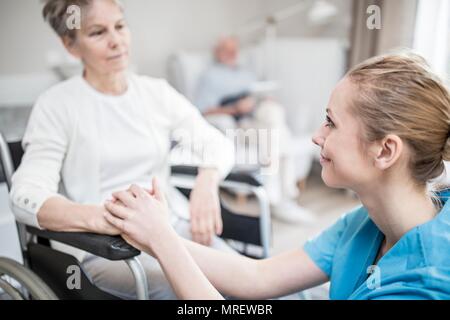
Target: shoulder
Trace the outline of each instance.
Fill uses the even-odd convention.
[[[72,96],[78,93],[82,88],[82,80],[80,76],[75,76],[71,78],[60,82],[51,87],[44,92],[40,95],[39,99],[44,100],[59,99]]]
[[[67,107],[75,103],[83,103],[80,101],[82,98],[82,80],[78,75],[69,79],[60,82],[51,87],[39,95],[33,107],[33,113],[45,113],[58,114],[67,112]]]
[[[352,241],[357,238],[365,237],[369,234],[371,234],[375,231],[374,224],[370,218],[367,211],[365,207],[359,206],[341,216],[339,220],[335,223],[335,227],[336,231],[340,234],[340,239],[341,243]]]
[[[83,86],[83,81],[80,76],[76,76],[69,79],[60,82],[51,87],[41,94],[36,101],[35,105],[35,109],[55,109],[60,110],[75,103],[77,104],[84,103],[81,101],[86,94],[85,88]]]
[[[346,227],[356,228],[365,223],[370,219],[367,211],[364,206],[359,206],[342,215],[340,219],[342,220]]]
[[[212,79],[222,75],[224,71],[224,68],[216,63],[212,63],[205,67],[201,73],[201,77],[204,79]]]
[[[450,220],[448,216],[450,212],[441,212],[442,216],[438,216],[433,220],[419,227],[418,230],[419,239],[426,265],[436,267],[443,267],[448,266],[448,261],[450,261],[450,252],[448,249],[450,246],[450,239],[449,235],[450,225]]]
[[[367,212],[364,207],[360,206],[344,214],[331,226],[320,233],[323,234],[327,234],[326,238],[330,238],[332,234],[332,238],[339,237],[343,241],[347,241],[347,239],[352,239],[361,229],[363,225],[370,221]]]
[[[255,76],[253,72],[248,68],[242,65],[239,65],[236,69],[237,72],[241,74],[249,77],[253,77]]]

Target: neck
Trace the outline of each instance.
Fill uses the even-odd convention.
[[[406,184],[403,180],[401,183],[384,183],[374,187],[373,184],[370,189],[357,192],[360,199],[374,222],[385,236],[387,250],[393,246],[404,234],[415,227],[433,219],[438,211],[431,198],[427,193],[426,187],[421,188],[414,185],[412,182]]]
[[[98,91],[105,94],[116,95],[120,95],[126,92],[128,86],[125,71],[114,73],[100,74],[96,73],[89,69],[85,69],[83,73],[84,79],[94,88]]]

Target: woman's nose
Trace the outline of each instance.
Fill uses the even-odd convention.
[[[116,32],[112,32],[109,38],[109,47],[113,49],[117,47],[118,46],[120,41],[119,36]]]
[[[323,146],[325,139],[321,131],[323,130],[319,129],[314,133],[314,134],[312,138],[312,142],[318,146],[321,147]]]

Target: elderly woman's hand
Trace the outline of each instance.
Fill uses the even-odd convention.
[[[191,193],[190,198],[191,231],[193,241],[205,245],[210,245],[215,234],[220,235],[222,232],[222,220],[220,210],[220,204],[218,192],[219,175],[216,169],[208,169],[204,168],[199,171],[194,188]]]
[[[105,215],[106,220],[116,228],[120,230],[122,237],[129,243],[140,250],[145,251],[153,255],[157,246],[163,242],[166,236],[174,232],[168,220],[168,206],[165,198],[157,183],[156,179],[153,179],[153,190],[149,192],[136,185],[132,185],[127,191],[121,191],[113,193],[114,200],[105,202],[105,207],[108,211]]]
[[[90,222],[91,227],[90,229],[91,231],[99,234],[112,235],[112,236],[120,234],[120,230],[119,230],[109,223],[105,218],[105,213],[108,211],[102,206],[95,206],[91,212],[93,212],[93,213],[90,217],[89,224]]]

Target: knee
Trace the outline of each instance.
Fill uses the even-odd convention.
[[[177,298],[173,290],[160,265],[156,261],[156,265],[152,263],[149,267],[148,263],[144,268],[146,273],[148,283],[149,299],[154,300],[173,300],[177,299]]]
[[[224,115],[214,115],[206,116],[205,119],[212,125],[224,133],[227,131],[225,130],[231,130],[236,129],[236,122],[235,120],[232,116],[223,114]]]
[[[162,274],[160,279],[153,277],[148,277],[149,279],[149,284],[148,282],[149,290],[149,299],[154,300],[176,300],[178,299],[173,290],[173,289],[170,284],[166,277]]]

